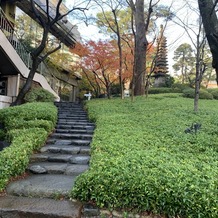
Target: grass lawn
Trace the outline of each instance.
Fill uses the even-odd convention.
[[[91,159],[90,170],[78,177],[76,184],[72,191],[71,196],[79,199],[83,201],[87,201],[91,200],[101,207],[114,208],[124,208],[133,209],[139,211],[148,211],[173,217],[174,216],[200,218],[218,218],[218,100],[199,100],[199,113],[194,113],[193,108],[193,100],[180,97],[179,94],[159,94],[157,95],[150,95],[148,99],[141,97],[137,97],[133,103],[131,99],[93,100],[89,101],[86,106],[88,110],[90,119],[96,123],[96,128],[92,144],[92,155]],[[199,123],[202,125],[200,130],[195,134],[185,133],[185,130],[193,124],[191,123]]]

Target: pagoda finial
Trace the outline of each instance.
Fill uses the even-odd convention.
[[[163,37],[164,29],[163,25],[161,23],[160,28],[160,35],[159,33],[160,36],[158,37],[162,38]]]
[[[161,24],[160,27],[160,31],[163,32],[163,24]]]

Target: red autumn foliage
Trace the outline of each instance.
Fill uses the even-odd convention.
[[[75,48],[71,51],[80,56],[81,60],[79,66],[82,70],[86,78],[88,77],[89,83],[93,83],[91,86],[94,86],[94,83],[97,83],[98,87],[100,86],[102,90],[106,90],[107,94],[110,95],[110,90],[111,86],[114,82],[118,83],[119,59],[119,52],[115,41],[101,41],[94,42],[96,41],[89,41],[84,44],[77,44]],[[131,81],[133,72],[134,60],[133,48],[134,44],[133,40],[130,38],[128,44],[123,42],[122,52],[123,50],[123,69],[122,74],[123,82]],[[154,49],[153,45],[149,45],[147,53],[147,61],[150,62],[154,53]]]

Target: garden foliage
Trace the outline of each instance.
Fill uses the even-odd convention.
[[[182,91],[180,89],[176,88],[174,88],[160,87],[154,88],[153,87],[149,89],[148,92],[150,94],[156,94],[171,93],[181,93]]]
[[[213,94],[209,92],[206,90],[200,90],[199,95],[199,99],[213,99]],[[196,97],[195,96],[195,90],[191,88],[186,88],[188,89],[184,89],[183,92],[183,97],[192,98]]]
[[[55,96],[53,94],[46,90],[40,87],[36,88],[34,88],[29,91],[25,96],[25,98],[24,98],[26,102],[54,102],[55,100]]]
[[[12,144],[0,152],[0,191],[4,189],[6,185],[10,178],[22,174],[25,170],[29,162],[29,158],[33,151],[40,148],[45,142],[49,133],[54,129],[55,124],[57,120],[57,109],[53,104],[49,103],[28,103],[23,105],[4,109],[0,110],[0,121],[4,126],[5,130],[4,137]]]
[[[94,202],[101,207],[134,209],[138,211],[148,211],[160,214],[164,214],[169,217],[212,218],[218,217],[218,127],[218,102],[214,101],[200,100],[199,105],[200,110],[197,114],[193,110],[193,100],[173,95],[172,99],[169,94],[151,95],[147,100],[143,97],[139,97],[133,102],[129,99],[122,100],[118,99],[108,100],[92,100],[87,103],[87,107],[90,119],[96,123],[96,129],[91,147],[92,151],[90,169],[85,173],[79,176],[71,193],[71,198],[77,198],[83,201],[90,201]],[[193,123],[201,123],[201,129],[195,134],[186,134],[184,130]]]

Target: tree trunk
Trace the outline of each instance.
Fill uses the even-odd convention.
[[[107,94],[108,99],[111,99],[111,85],[108,85],[106,86]]]
[[[35,58],[34,60],[33,58],[33,62],[31,67],[32,67],[30,71],[27,79],[26,82],[20,91],[16,99],[11,105],[12,106],[14,106],[22,104],[25,96],[28,91],[30,90],[34,76],[37,69],[40,63],[39,58]]]
[[[214,5],[213,0],[198,0],[199,10],[200,8],[200,13],[202,18],[203,24],[208,42],[212,54],[213,60],[212,65],[214,69],[215,67],[216,73],[216,80],[218,85],[218,21],[215,10],[214,9]]]
[[[134,82],[134,94],[137,95],[144,95],[145,93],[145,75],[146,65],[145,67],[146,61],[146,52],[148,41],[147,43],[146,34],[145,24],[144,9],[144,0],[137,0],[135,6],[135,24],[136,28],[135,45],[135,53]]]
[[[122,75],[123,61],[122,53],[121,40],[120,36],[118,36],[118,40],[119,56],[119,80],[121,92],[121,99],[124,99],[124,87]]]
[[[121,99],[124,99],[124,89],[122,73],[123,71],[123,58],[122,45],[121,41],[120,28],[118,22],[117,16],[116,14],[116,10],[112,10],[114,16],[116,28],[115,34],[116,33],[118,39],[117,40],[117,44],[119,52],[119,81],[121,93]]]
[[[195,85],[195,91],[194,106],[194,111],[197,112],[198,110],[198,102],[199,98],[200,84],[200,51],[199,34],[197,37],[197,48],[196,63],[196,70]]]

